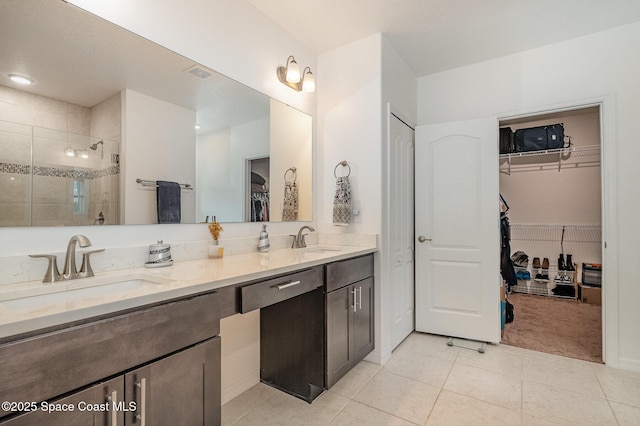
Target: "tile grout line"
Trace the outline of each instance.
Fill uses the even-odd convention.
[[[425,420],[424,425],[426,426],[428,422],[443,391],[446,383],[450,376],[452,371],[455,366],[461,351],[457,351],[456,355],[452,362],[448,372],[441,386],[437,396]]]
[[[615,411],[611,405],[611,401],[610,401],[608,396],[603,387],[599,377],[597,373],[594,369],[594,373],[596,377],[596,379],[604,397],[616,423],[616,424],[620,425],[620,422],[617,417]]]

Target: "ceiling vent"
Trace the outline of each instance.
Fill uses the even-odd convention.
[[[199,79],[204,80],[205,80],[214,75],[214,72],[206,69],[198,64],[197,64],[183,71]]]

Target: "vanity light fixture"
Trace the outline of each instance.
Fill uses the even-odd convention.
[[[26,76],[12,73],[13,74],[8,74],[9,77],[13,82],[24,85],[29,85],[33,83],[32,79]]]
[[[69,147],[64,150],[65,155],[69,157],[75,157],[76,155],[76,151],[72,148]]]
[[[299,66],[292,55],[287,58],[287,65],[284,67],[278,67],[277,71],[277,75],[280,82],[297,91],[311,92],[315,91],[315,81],[312,73],[310,67],[306,67],[301,75]]]
[[[80,157],[84,159],[88,159],[89,157],[88,151],[84,150],[81,150],[80,153]]]
[[[306,67],[303,72],[302,85],[302,91],[307,92],[314,92],[315,90],[315,80],[310,68],[311,67]]]

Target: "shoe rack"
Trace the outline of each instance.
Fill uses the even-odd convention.
[[[517,279],[517,285],[511,287],[511,291],[519,293],[532,294],[556,297],[560,298],[577,299],[578,295],[577,273],[576,272],[577,264],[574,264],[574,270],[558,270],[557,265],[551,265],[547,268],[540,267],[534,268],[531,261],[527,267],[514,267]],[[572,288],[573,291],[567,290]]]
[[[514,292],[572,299],[577,299],[578,293],[578,264],[584,259],[600,259],[601,247],[601,229],[599,225],[560,225],[538,224],[511,224],[511,252],[522,251],[529,256],[529,261],[526,267],[515,267],[517,281],[517,285],[510,287]],[[573,270],[559,269],[558,258],[560,253],[572,253]],[[534,265],[534,260],[538,256],[539,264]],[[548,260],[546,266],[544,261],[545,256]]]

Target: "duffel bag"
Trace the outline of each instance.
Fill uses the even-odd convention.
[[[557,124],[521,129],[516,130],[515,135],[515,152],[524,152],[564,148],[564,128],[562,123]]]
[[[540,127],[535,127],[515,130],[515,152],[525,152],[543,150],[547,150],[547,135],[546,126],[538,126]]]

